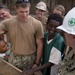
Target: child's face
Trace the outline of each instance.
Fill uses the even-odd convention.
[[[3,53],[7,51],[8,47],[7,43],[6,42],[2,40],[1,42],[0,40],[0,53]]]
[[[56,27],[60,25],[58,21],[54,20],[50,20],[50,21],[47,26],[47,29],[50,35],[55,35],[56,31]]]

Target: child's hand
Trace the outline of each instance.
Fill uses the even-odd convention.
[[[30,69],[26,71],[24,71],[23,70],[22,75],[33,75],[35,71],[34,72],[34,68]]]
[[[35,64],[31,67],[34,68],[39,67],[37,66],[39,65]]]

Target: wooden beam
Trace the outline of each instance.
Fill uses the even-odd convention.
[[[2,59],[0,59],[0,75],[21,75],[22,71],[9,63]],[[39,70],[38,72],[36,72],[32,75],[42,75],[42,74]],[[25,75],[26,75],[26,74],[25,73]]]
[[[9,63],[1,59],[0,60],[0,75],[21,75],[21,72],[23,72],[19,69],[15,67]]]

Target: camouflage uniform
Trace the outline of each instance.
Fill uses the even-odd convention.
[[[26,70],[31,68],[34,63],[34,62],[36,58],[36,53],[30,54],[32,55],[26,55],[28,56],[24,55],[18,55],[11,53],[9,57],[9,61],[8,59],[9,63],[10,63],[15,66],[22,70]]]
[[[26,55],[28,56],[24,55],[16,55],[12,53],[11,52],[8,62],[9,60],[9,63],[13,64],[13,65],[22,70],[26,70],[31,68],[34,63],[34,62],[36,58],[36,53],[30,54],[32,55]],[[32,75],[42,75],[41,71],[37,71],[39,72],[36,72]]]
[[[70,50],[67,56],[66,55],[63,61],[62,61],[58,67],[58,73],[55,75],[75,75],[75,58],[73,50]]]

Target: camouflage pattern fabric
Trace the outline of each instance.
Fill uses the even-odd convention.
[[[36,58],[36,53],[35,53],[31,55],[16,55],[12,53],[11,53],[9,57],[9,58],[8,62],[15,66],[16,67],[22,70],[26,70],[31,68],[34,63],[34,62]]]
[[[75,56],[73,50],[70,50],[67,56],[66,55],[63,61],[62,61],[58,67],[58,73],[55,75],[75,75]]]

